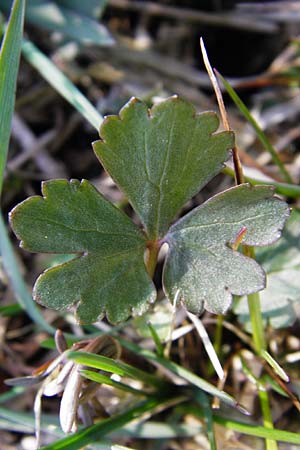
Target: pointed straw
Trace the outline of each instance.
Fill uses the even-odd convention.
[[[227,131],[231,131],[226,110],[225,107],[221,91],[216,77],[209,61],[208,57],[202,37],[200,39],[200,46],[203,58],[204,63],[210,79],[216,96],[220,112],[224,128]],[[238,153],[236,145],[232,150],[233,160],[235,172],[236,184],[238,185],[244,183],[244,177],[242,167]]]

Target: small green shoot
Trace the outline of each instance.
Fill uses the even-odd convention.
[[[150,321],[146,323],[148,327],[153,340],[156,346],[156,351],[158,355],[159,356],[163,356],[164,352],[164,348],[161,342],[158,334],[155,328]]]

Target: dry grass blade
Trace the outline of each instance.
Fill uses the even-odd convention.
[[[203,57],[204,63],[206,68],[214,90],[215,92],[221,115],[223,124],[225,130],[230,131],[230,126],[222,95],[218,82],[210,63],[208,57],[205,47],[203,39],[201,37],[200,41],[200,45]],[[235,172],[236,184],[241,184],[244,182],[244,178],[243,171],[241,163],[239,156],[237,147],[235,146],[232,150],[233,160]]]

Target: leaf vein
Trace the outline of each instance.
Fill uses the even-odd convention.
[[[150,174],[149,167],[149,163],[148,161],[149,157],[148,144],[147,137],[147,133],[145,130],[144,135],[144,166],[146,178],[147,180],[155,189],[160,190],[160,189],[159,185],[152,180]]]
[[[201,224],[191,225],[185,226],[179,229],[176,229],[175,232],[181,232],[189,229],[206,228],[213,226],[233,225],[238,224],[243,224],[245,221],[254,220],[274,215],[271,211],[270,213],[257,215],[251,217],[243,218],[242,219],[237,221],[223,222],[216,222],[205,224]]]
[[[100,230],[96,228],[84,228],[80,229],[78,228],[74,228],[66,224],[64,224],[48,218],[42,219],[44,218],[34,218],[35,222],[39,221],[40,222],[50,223],[67,229],[71,231],[78,232],[95,232],[99,234],[104,234],[108,235],[124,237],[124,236],[128,237],[141,238],[135,234],[126,233],[122,232],[114,232],[110,231],[108,232]]]
[[[159,226],[160,224],[161,212],[162,204],[164,197],[164,193],[162,189],[163,180],[164,180],[166,173],[170,157],[171,149],[171,141],[173,144],[173,140],[171,138],[173,134],[175,126],[175,122],[174,118],[175,114],[175,110],[173,110],[172,119],[172,124],[169,131],[168,140],[167,150],[165,154],[165,158],[164,158],[162,175],[161,175],[159,183],[159,198],[157,210],[156,235],[157,234],[158,235]]]

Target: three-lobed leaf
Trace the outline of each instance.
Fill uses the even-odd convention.
[[[215,196],[185,216],[171,227],[166,237],[170,248],[166,261],[164,271],[164,287],[169,298],[174,298],[177,291],[190,312],[199,313],[205,308],[213,313],[225,313],[232,301],[232,294],[242,295],[261,290],[265,287],[265,274],[263,270],[254,260],[247,257],[232,248],[242,231],[244,245],[253,246],[260,246],[270,244],[279,238],[281,230],[289,214],[289,209],[286,204],[277,198],[273,197],[273,189],[266,186],[259,186],[255,187],[245,184],[230,189]]]
[[[234,134],[230,132],[213,133],[217,131],[220,121],[214,112],[206,112],[197,115],[192,104],[174,96],[159,104],[149,110],[146,104],[133,98],[121,111],[119,116],[110,116],[105,119],[100,129],[101,140],[93,143],[94,151],[107,171],[125,194],[144,225],[150,240],[163,237],[182,206],[217,174],[222,170],[225,161],[230,157],[229,150],[234,144]]]
[[[46,306],[56,309],[68,308],[77,304],[77,314],[80,322],[94,322],[106,312],[109,320],[115,322],[127,319],[131,312],[142,313],[146,308],[147,302],[155,300],[156,294],[153,284],[146,271],[144,263],[145,239],[138,227],[124,214],[109,202],[87,181],[77,181],[53,180],[43,183],[42,191],[44,197],[35,196],[26,200],[15,208],[10,215],[11,224],[17,235],[22,241],[20,246],[32,252],[71,253],[78,254],[77,258],[48,270],[38,278],[34,288],[34,299]]]
[[[108,172],[123,191],[138,214],[145,229],[145,234],[124,214],[107,201],[87,182],[55,180],[43,183],[43,197],[32,197],[15,208],[11,214],[11,223],[24,248],[34,252],[43,252],[77,254],[77,258],[48,270],[39,277],[34,288],[34,296],[41,304],[57,309],[77,307],[77,315],[82,322],[93,322],[106,312],[109,320],[115,322],[127,319],[131,312],[143,313],[156,296],[156,291],[144,265],[145,248],[166,242],[169,246],[163,277],[164,290],[171,301],[177,293],[191,312],[200,313],[204,307],[215,313],[225,313],[231,302],[232,294],[243,295],[263,289],[265,285],[265,273],[255,261],[242,255],[236,248],[241,240],[244,245],[267,245],[278,239],[289,210],[286,204],[273,196],[273,190],[266,186],[254,187],[242,185],[219,194],[181,219],[170,227],[183,204],[221,170],[233,144],[233,132],[215,133],[219,123],[216,114],[208,112],[197,115],[191,104],[176,97],[172,97],[148,110],[147,105],[133,98],[121,111],[120,115],[106,118],[100,129],[101,140],[94,143],[94,150]]]

